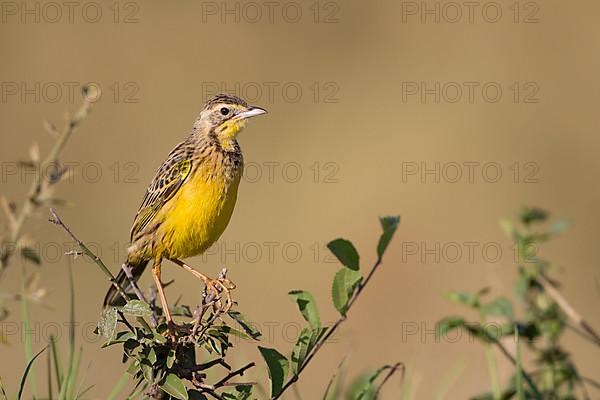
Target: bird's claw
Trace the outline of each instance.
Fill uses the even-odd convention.
[[[207,288],[208,297],[212,297],[214,301],[214,309],[221,312],[226,313],[232,308],[233,304],[232,296],[230,292],[237,287],[232,281],[227,278],[223,277],[218,277],[220,278],[207,280],[205,283]],[[222,301],[224,292],[225,297],[224,302]]]

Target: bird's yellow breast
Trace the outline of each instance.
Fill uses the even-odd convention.
[[[164,222],[160,225],[162,254],[170,258],[185,258],[200,254],[210,247],[221,235],[229,223],[237,198],[237,192],[242,171],[226,171],[211,165],[202,165],[196,171],[164,208]]]

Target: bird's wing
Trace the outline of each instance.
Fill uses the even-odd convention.
[[[182,142],[171,151],[163,164],[158,170],[150,185],[148,187],[138,211],[135,217],[131,230],[131,240],[146,228],[150,222],[154,219],[163,206],[171,199],[188,178],[192,170],[194,147],[186,142]]]

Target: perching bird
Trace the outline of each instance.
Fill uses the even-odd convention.
[[[129,281],[124,270],[120,271],[116,279],[120,285],[129,291],[142,274],[147,264],[152,262],[152,271],[165,317],[169,326],[173,323],[164,292],[161,276],[161,264],[163,259],[168,259],[191,273],[204,282],[208,289],[218,296],[223,292],[227,297],[227,310],[231,307],[230,287],[221,279],[212,279],[186,265],[181,259],[201,254],[219,238],[229,223],[236,201],[238,188],[243,172],[243,156],[236,137],[249,118],[266,113],[264,109],[249,105],[241,99],[231,95],[221,94],[209,100],[194,123],[191,134],[173,149],[155,175],[146,192],[132,225],[130,237],[131,243],[125,263],[132,275],[133,283]],[[104,300],[104,306],[121,304],[124,300],[115,287],[111,286]]]

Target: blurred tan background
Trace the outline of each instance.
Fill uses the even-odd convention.
[[[564,267],[559,274],[567,299],[599,328],[597,232],[600,221],[598,106],[600,54],[599,2],[522,1],[517,4],[478,2],[471,20],[465,6],[460,17],[448,2],[335,2],[277,3],[270,17],[268,6],[260,2],[261,17],[244,3],[186,1],[76,4],[71,22],[65,5],[60,18],[47,3],[4,3],[0,33],[2,100],[0,107],[0,159],[4,165],[28,157],[28,148],[36,141],[45,155],[53,142],[40,123],[46,118],[61,127],[63,113],[79,108],[82,84],[95,81],[103,92],[92,113],[68,144],[61,160],[76,163],[74,180],[62,183],[58,194],[73,206],[59,209],[63,218],[82,239],[94,243],[115,272],[124,254],[130,223],[149,180],[170,149],[188,133],[194,119],[215,87],[239,94],[270,111],[268,115],[252,121],[239,138],[249,169],[230,225],[211,255],[190,261],[213,276],[226,264],[238,288],[234,293],[242,311],[262,328],[266,345],[290,352],[302,318],[285,294],[296,287],[310,290],[318,298],[323,320],[337,317],[330,303],[330,283],[337,266],[328,261],[325,244],[339,235],[352,240],[360,251],[364,271],[373,261],[379,230],[378,215],[401,214],[401,224],[380,272],[376,275],[336,339],[319,354],[298,385],[304,399],[320,398],[334,369],[346,353],[350,354],[348,377],[389,362],[405,361],[415,399],[433,399],[454,372],[462,371],[446,398],[466,398],[490,387],[482,347],[464,338],[455,343],[436,343],[431,332],[437,319],[463,310],[443,299],[443,292],[494,285],[494,294],[511,294],[515,268],[509,242],[498,227],[498,218],[512,216],[523,205],[537,205],[573,222],[568,232],[540,250],[542,255]],[[103,399],[123,371],[118,349],[102,350],[90,330],[98,318],[107,283],[98,268],[80,258],[74,262],[80,342],[93,398]],[[61,325],[69,319],[65,258],[56,254],[68,250],[68,239],[42,215],[26,227],[43,248],[42,285],[48,289],[52,310],[32,305],[38,349],[44,346],[52,322]],[[25,364],[18,332],[0,350],[0,375],[8,388],[15,388]],[[583,372],[597,379],[597,350],[570,333],[567,342]],[[197,301],[200,285],[168,266],[166,276],[177,280],[166,292],[173,302],[181,291],[184,303]],[[0,193],[20,202],[28,186],[21,177],[3,171]],[[15,260],[2,283],[1,292],[18,292],[21,263]],[[464,252],[457,262],[450,262],[441,251],[426,253],[436,246],[458,243]],[[487,242],[502,248],[502,258],[492,261],[480,251]],[[399,398],[399,380],[387,386],[384,398]],[[259,359],[258,351],[242,346],[240,360]],[[473,260],[468,258],[464,242],[478,242]],[[420,174],[423,168],[434,169],[439,162],[440,177]],[[499,358],[503,382],[511,367]],[[470,182],[466,163],[479,163]],[[17,303],[7,322],[20,322]],[[416,256],[405,252],[407,244],[420,247]],[[462,166],[462,177],[454,184],[455,165]],[[417,334],[407,334],[407,325],[420,326]],[[37,385],[45,385],[41,366]],[[62,326],[63,347],[68,331]],[[76,87],[69,99],[69,85]]]

